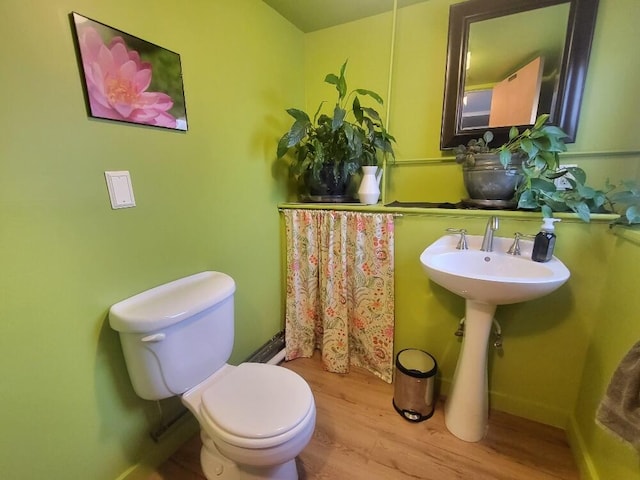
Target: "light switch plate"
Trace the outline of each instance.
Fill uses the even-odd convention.
[[[105,171],[105,176],[109,193],[112,208],[115,209],[134,207],[136,205],[129,171]]]

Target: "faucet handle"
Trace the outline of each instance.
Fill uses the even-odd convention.
[[[535,238],[535,235],[524,234],[519,232],[515,232],[514,237],[514,241],[508,250],[506,254],[517,256],[521,255],[520,244],[520,238]]]
[[[460,234],[460,238],[456,247],[456,249],[461,250],[467,250],[468,246],[466,237],[466,233],[467,233],[466,229],[461,229],[447,228],[446,231],[450,233],[459,234]]]

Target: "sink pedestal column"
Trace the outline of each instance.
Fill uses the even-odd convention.
[[[487,361],[488,341],[491,331],[496,305],[492,305],[466,300],[465,333],[452,384],[444,409],[446,426],[451,433],[460,439],[470,442],[477,442],[485,436],[488,423],[488,394]]]

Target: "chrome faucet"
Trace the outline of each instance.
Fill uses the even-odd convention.
[[[498,230],[499,226],[499,220],[497,216],[491,216],[488,220],[486,227],[484,236],[481,248],[482,251],[489,252],[493,252],[493,244],[494,232]]]
[[[468,241],[467,243],[466,233],[467,233],[466,229],[461,229],[447,228],[446,231],[452,233],[456,234],[460,234],[460,238],[457,244],[456,249],[461,250],[467,250],[468,248]]]

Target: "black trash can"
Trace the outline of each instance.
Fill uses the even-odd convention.
[[[393,406],[402,417],[411,422],[420,422],[426,420],[432,416],[435,410],[434,395],[435,378],[437,371],[437,363],[434,357],[428,353],[418,349],[405,349],[397,353],[396,360],[396,369],[394,383],[394,391]]]

